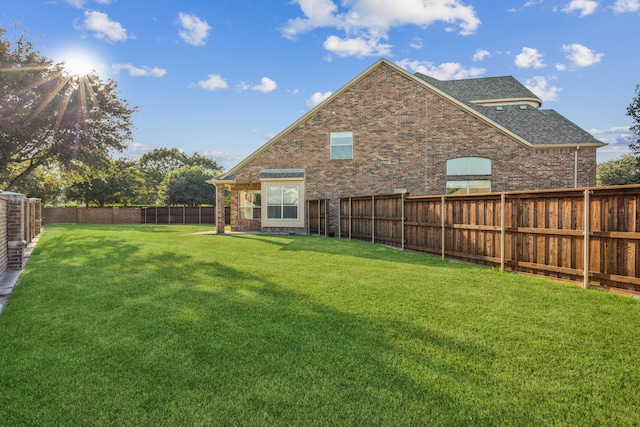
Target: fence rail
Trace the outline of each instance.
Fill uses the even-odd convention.
[[[584,286],[595,286],[636,293],[640,291],[640,186],[621,186],[527,192],[515,192],[457,196],[431,196],[409,197],[403,194],[341,198],[339,211],[340,237],[369,241],[410,250],[430,253],[498,267],[502,270],[523,272],[582,282]]]

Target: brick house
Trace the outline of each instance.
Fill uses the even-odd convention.
[[[217,186],[217,206],[224,206],[224,186],[231,188],[231,231],[292,231],[304,233],[306,229],[305,200],[329,199],[329,232],[337,232],[338,198],[399,192],[421,195],[560,188],[591,186],[595,185],[596,149],[604,144],[553,110],[540,110],[542,101],[512,77],[499,77],[441,81],[419,74],[413,74],[382,58],[226,173],[209,182]]]

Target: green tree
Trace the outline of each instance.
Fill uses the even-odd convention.
[[[14,42],[4,38],[7,30],[0,28],[0,181],[6,190],[13,191],[19,183],[40,166],[45,166],[55,162],[63,168],[72,168],[80,164],[99,167],[109,161],[113,152],[122,151],[126,148],[126,141],[131,138],[131,117],[136,109],[118,97],[117,85],[112,79],[104,82],[94,73],[84,76],[69,75],[62,63],[56,63],[40,54],[22,35]]]
[[[205,182],[220,174],[217,172],[204,171],[200,166],[185,166],[170,172],[159,186],[159,194],[162,201],[169,205],[184,205],[193,206],[207,204],[215,204],[215,187]]]
[[[601,186],[621,185],[630,184],[636,184],[640,183],[640,166],[637,158],[632,154],[628,154],[620,158],[608,161],[597,165],[596,174],[596,185]]]
[[[102,208],[107,204],[121,204],[126,206],[137,201],[144,184],[142,176],[136,161],[124,159],[117,159],[110,162],[106,168],[96,169],[86,169],[81,173],[77,173],[73,183],[67,188],[67,199],[84,202],[88,206],[94,204]]]
[[[148,202],[154,203],[161,198],[159,194],[160,185],[170,173],[186,166],[196,166],[205,171],[212,173],[216,176],[223,172],[223,168],[217,164],[215,160],[202,156],[197,153],[191,156],[176,148],[157,148],[150,152],[144,154],[140,160],[140,167],[144,175],[146,185],[147,197]]]
[[[36,169],[18,184],[15,191],[27,195],[28,197],[39,198],[44,205],[54,206],[58,204],[64,193],[65,179],[58,165],[52,164],[53,165],[41,166]]]
[[[631,150],[636,156],[640,156],[640,84],[636,86],[635,97],[627,109],[627,115],[631,117],[634,122],[630,128],[633,134],[633,138],[630,143]]]

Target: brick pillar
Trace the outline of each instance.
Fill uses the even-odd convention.
[[[3,194],[8,201],[7,214],[7,251],[8,261],[7,270],[18,270],[22,269],[24,260],[24,249],[27,244],[25,233],[25,207],[26,199],[23,194],[16,193],[4,192]]]
[[[225,234],[225,184],[216,184],[216,210],[215,208],[216,216],[216,230],[217,234]]]

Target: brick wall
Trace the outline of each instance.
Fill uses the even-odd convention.
[[[338,198],[362,195],[390,194],[398,187],[406,188],[412,195],[444,194],[446,187],[446,160],[458,157],[484,157],[492,160],[492,191],[564,188],[574,186],[574,149],[531,149],[423,86],[385,64],[381,64],[359,80],[354,82],[335,99],[295,126],[277,142],[267,147],[235,174],[237,184],[258,182],[261,169],[280,168],[304,168],[306,172],[306,200],[330,199],[330,218],[337,218]],[[341,131],[354,131],[353,160],[329,160],[329,133]],[[579,186],[595,185],[595,148],[579,150]],[[232,229],[241,230],[246,224],[233,220],[233,212],[238,210],[232,208]],[[336,232],[337,224],[332,222],[329,231]],[[235,187],[232,200],[237,199]]]
[[[40,231],[36,219],[40,217],[41,201],[38,199],[28,199],[23,194],[7,192],[1,192],[0,198],[0,276],[7,270],[18,270],[22,268],[24,263],[24,249]]]
[[[7,226],[8,228],[7,218],[8,202],[6,198],[0,194],[0,277],[7,269],[8,260],[7,257]]]
[[[58,207],[56,208],[43,208],[43,220],[44,224],[139,224],[141,221],[141,208],[89,208],[67,207]]]

